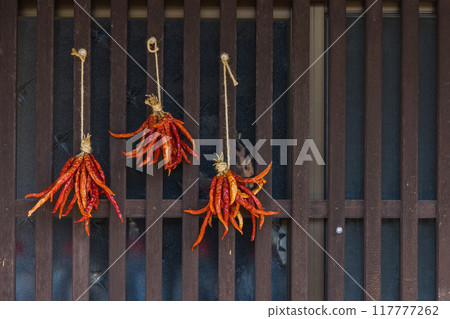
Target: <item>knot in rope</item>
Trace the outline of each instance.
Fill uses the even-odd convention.
[[[89,134],[87,134],[82,140],[80,150],[81,148],[81,152],[85,153],[90,154],[92,150],[90,140],[91,135]]]
[[[159,116],[160,117],[164,115],[163,109],[161,104],[158,98],[154,94],[150,94],[145,96],[147,97],[144,103],[152,107],[153,113]]]
[[[87,51],[85,49],[81,49],[78,51],[73,48],[72,47],[72,51],[71,55],[78,57],[82,62],[86,62],[85,61],[87,55]]]
[[[229,169],[229,165],[224,161],[224,157],[223,153],[219,156],[218,154],[214,154],[217,156],[217,160],[215,160],[215,164],[213,164],[215,167],[219,175],[223,175],[225,171]]]

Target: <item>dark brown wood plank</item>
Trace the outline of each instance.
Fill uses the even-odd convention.
[[[184,94],[184,108],[199,124],[200,120],[200,16],[200,0],[192,0],[184,6],[184,68],[183,72]],[[182,294],[183,300],[198,300],[198,248],[192,251],[191,248],[198,235],[199,227],[199,217],[194,215],[187,214],[183,214],[182,223]],[[183,164],[183,192],[185,192],[183,196],[183,209],[198,209],[199,188],[197,182],[199,174],[199,166],[195,165],[187,165]],[[200,132],[198,124],[185,114],[184,118],[185,126],[194,138],[198,138]],[[192,187],[190,186],[194,183],[197,184]],[[189,191],[185,191],[190,187]]]
[[[346,82],[345,78],[346,70],[346,44],[345,37],[341,37],[329,51],[329,108],[328,112],[329,116],[328,141],[329,148],[328,165],[328,192],[329,196],[328,215],[328,252],[335,260],[327,258],[327,278],[328,300],[336,301],[344,299],[344,273],[338,265],[344,266],[345,221],[345,124],[346,98]],[[333,43],[344,33],[346,26],[346,0],[337,0],[329,3],[329,44]],[[340,235],[335,231],[339,226],[344,230]]]
[[[52,183],[53,168],[53,89],[54,25],[54,1],[39,0],[37,3],[37,41],[38,45],[36,49],[36,156],[36,189],[39,191],[45,189]],[[35,235],[36,277],[35,296],[36,300],[52,300],[53,228],[53,217],[50,213],[55,203],[48,203],[41,208],[36,214],[36,220]]]
[[[223,240],[221,240],[224,228],[219,222],[218,267],[218,300],[235,300],[235,232],[231,229]],[[236,11],[237,7],[236,0],[222,0],[220,3],[220,47],[221,53],[226,52],[229,56],[229,64],[234,75],[236,75],[236,40],[237,24]],[[230,138],[236,135],[236,89],[229,81],[228,89],[229,115],[229,130]],[[223,98],[224,94],[222,70],[222,62],[218,59],[217,64],[220,69],[220,97],[219,124],[220,122],[219,136],[225,140],[225,126],[221,123],[225,123],[224,103]]]
[[[448,40],[450,37],[450,1],[439,1],[437,5],[437,20],[438,18],[437,32],[438,36],[437,59],[438,84],[437,89],[437,170],[436,174],[437,178],[437,219],[436,224],[437,234],[436,263],[437,267],[436,274],[436,296],[438,300],[450,300],[450,270],[449,266],[450,262],[450,251],[448,245],[450,238],[450,223],[449,219],[450,205],[450,196],[449,192],[450,186],[450,124],[450,60],[448,57],[450,50],[450,43]]]
[[[418,236],[417,201],[418,183],[417,179],[418,173],[418,92],[419,86],[418,75],[418,49],[419,21],[418,16],[419,4],[418,0],[401,1],[401,26],[402,30],[401,53],[401,200],[402,213],[401,220],[400,277],[400,300],[417,300],[417,282],[418,278],[417,269],[418,250],[417,245]]]
[[[270,140],[272,137],[272,109],[260,117],[272,103],[273,82],[273,1],[269,0],[256,0],[256,119],[260,118],[255,124],[255,135],[257,139],[265,139]],[[257,231],[255,242],[255,300],[271,300],[271,268],[272,252],[271,248],[272,240],[272,218],[269,216],[265,216],[265,223],[261,229]],[[272,201],[271,196],[266,193],[272,194],[272,170],[266,176],[267,183],[264,186],[264,190],[259,193],[259,197],[264,207]],[[259,153],[264,160],[269,164],[272,160],[272,149],[269,143],[266,143],[260,148]],[[264,165],[257,165],[257,170],[261,171],[265,168]]]
[[[2,114],[0,118],[0,137],[3,148],[9,150],[0,152],[0,161],[2,164],[0,168],[0,192],[1,190],[0,202],[0,300],[7,301],[15,300],[15,254],[16,248],[15,227],[16,171],[16,115],[17,81],[17,25],[18,1],[1,0],[0,5],[0,72],[1,76],[0,81],[0,97],[2,105]]]
[[[309,127],[309,73],[305,73],[300,79],[291,89],[291,138],[297,139],[297,145],[292,148],[291,199],[292,202],[291,213],[292,218],[290,231],[290,300],[308,300],[308,259],[304,256],[308,256],[308,238],[305,232],[309,230],[309,164],[299,165],[294,164],[304,142],[308,137]],[[296,81],[309,66],[310,42],[310,14],[309,9],[310,5],[309,0],[293,1],[292,14],[292,27],[291,44],[292,68],[291,81]]]
[[[113,206],[109,205],[110,209],[109,232],[109,265],[115,264],[109,270],[108,281],[109,279],[109,300],[119,301],[126,299],[126,256],[120,257],[126,249],[126,210],[124,210],[126,197],[126,160],[121,154],[125,148],[125,140],[110,137],[110,181],[111,189],[116,193],[115,197],[123,215],[124,222],[120,221]],[[114,132],[126,132],[127,80],[127,55],[122,49],[127,49],[127,24],[128,0],[111,0],[111,35],[115,41],[111,43],[111,65],[110,96],[110,129]]]
[[[81,224],[73,224],[73,254],[72,299],[89,300],[89,292],[84,293],[89,286],[89,264],[90,244],[90,240]],[[91,32],[91,21],[88,15],[76,4],[74,4],[74,46],[76,50],[83,48],[87,50],[87,57],[85,62],[84,77],[84,134],[90,131],[90,90]],[[80,67],[81,63],[79,59],[74,57],[74,89],[73,142],[73,150],[75,155],[79,152],[80,142],[80,78]],[[91,11],[91,0],[77,0],[78,4],[87,12]],[[79,219],[77,215],[73,217]]]
[[[382,2],[378,0],[366,0],[366,7],[370,7],[376,1],[376,2],[367,13],[366,20],[366,33],[365,90],[365,146],[364,199],[364,286],[369,295],[364,294],[365,300],[381,300],[381,182],[382,154],[382,53]]]
[[[398,200],[386,200],[381,202],[381,218],[399,219],[401,216],[401,202]],[[126,200],[124,210],[128,212],[127,216],[131,218],[144,218],[146,214],[146,200]],[[308,206],[309,218],[318,219],[322,219],[327,217],[328,209],[328,202],[325,200],[310,200]],[[345,203],[345,218],[360,219],[364,219],[364,201],[360,200],[347,200]],[[437,218],[437,206],[436,201],[430,200],[422,200],[418,202],[418,219],[432,219]],[[182,202],[178,202],[174,203],[174,200],[162,200],[161,205],[162,212],[167,211],[164,215],[164,218],[181,218],[183,206]],[[16,217],[23,217],[36,202],[29,200],[15,200]],[[264,208],[271,210],[278,210],[280,204],[286,211],[291,212],[291,200],[277,200],[277,203],[273,202]],[[96,212],[96,217],[101,218],[109,218],[109,208],[107,200],[101,200],[99,208]],[[281,209],[277,217],[282,218],[291,218]],[[199,200],[198,206],[202,207],[207,204],[207,200]],[[72,213],[69,213],[67,217],[72,217]]]
[[[162,250],[163,228],[163,218],[157,220],[164,211],[161,206],[161,202],[163,197],[163,169],[157,169],[155,164],[153,172],[153,176],[147,175],[146,186],[146,228],[151,227],[145,235],[146,245],[146,300],[162,300]],[[163,52],[164,47],[163,43],[164,29],[164,0],[147,0],[148,38],[153,37],[157,38],[159,50],[158,52],[161,86],[163,83]],[[147,61],[147,71],[156,81],[156,75],[154,55],[149,53]],[[152,79],[147,78],[147,93],[157,94],[157,85]]]

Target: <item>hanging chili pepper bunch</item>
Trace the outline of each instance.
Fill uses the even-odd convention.
[[[198,159],[198,155],[195,149],[195,143],[193,138],[184,126],[183,122],[175,118],[169,113],[163,111],[159,99],[154,95],[147,95],[146,104],[152,107],[153,112],[141,126],[139,129],[132,133],[118,134],[110,132],[111,135],[117,138],[129,138],[141,133],[142,135],[140,143],[132,151],[124,153],[128,158],[136,158],[138,167],[154,164],[158,162],[160,155],[161,148],[164,161],[164,166],[170,176],[171,170],[176,168],[182,159],[191,164],[187,154],[191,154]],[[187,139],[188,143],[182,139],[183,135]]]
[[[227,53],[221,53],[221,59],[223,66],[223,76],[225,116],[226,139],[227,159],[228,163],[224,161],[223,153],[218,157],[214,165],[217,171],[217,174],[210,183],[209,201],[207,205],[199,210],[185,210],[186,213],[198,215],[206,212],[206,216],[201,227],[199,236],[191,248],[193,249],[202,241],[208,223],[211,227],[212,216],[216,215],[225,228],[222,239],[225,237],[229,229],[230,222],[236,230],[242,234],[243,222],[243,218],[239,208],[242,206],[250,213],[253,227],[251,237],[251,241],[255,240],[256,230],[256,218],[260,218],[259,228],[262,228],[266,215],[276,215],[280,211],[265,211],[260,201],[256,196],[266,182],[264,178],[270,170],[272,163],[260,174],[251,178],[242,178],[229,169],[230,165],[230,153],[228,111],[227,80],[227,72],[233,82],[234,86],[239,85],[232,73],[228,63],[229,57]],[[245,185],[248,183],[258,185],[252,190]]]
[[[65,163],[59,176],[54,183],[42,192],[29,194],[24,198],[36,197],[41,199],[28,212],[28,218],[48,200],[52,202],[55,194],[60,191],[58,199],[54,207],[52,214],[59,210],[59,218],[68,215],[76,202],[82,217],[74,223],[84,222],[86,232],[89,236],[89,221],[92,216],[91,212],[94,208],[97,209],[99,204],[99,195],[104,193],[114,207],[120,219],[123,223],[123,218],[117,203],[114,197],[116,195],[105,185],[105,175],[100,165],[91,153],[90,134],[83,136],[83,110],[84,112],[83,103],[83,85],[84,63],[87,53],[83,48],[78,51],[73,49],[72,54],[80,58],[81,62],[81,142],[81,153],[71,158]],[[64,207],[73,189],[74,193],[67,207]]]
[[[266,215],[276,215],[280,211],[265,211],[260,201],[256,196],[266,182],[264,178],[271,168],[272,163],[261,173],[255,177],[245,178],[239,176],[227,167],[229,166],[223,160],[223,153],[216,161],[215,166],[218,173],[212,180],[210,185],[209,200],[208,204],[200,210],[185,210],[186,213],[198,215],[206,212],[206,216],[200,230],[200,234],[192,247],[193,250],[202,240],[208,223],[211,227],[212,216],[216,215],[225,228],[222,239],[225,237],[229,229],[229,222],[233,225],[236,230],[242,234],[243,222],[243,217],[240,211],[241,206],[247,210],[251,215],[253,228],[251,237],[251,241],[254,240],[256,232],[256,218],[260,218],[259,227],[261,230]],[[256,184],[256,187],[252,190],[245,185],[248,184]]]
[[[28,213],[29,217],[41,206],[49,199],[53,202],[53,196],[61,189],[60,193],[53,210],[52,214],[59,210],[59,218],[68,214],[76,202],[82,217],[74,223],[84,222],[85,228],[89,236],[89,222],[93,208],[98,209],[99,201],[99,195],[104,193],[115,208],[118,215],[123,223],[123,218],[117,203],[114,197],[116,195],[105,185],[105,175],[99,163],[90,152],[90,134],[83,141],[81,153],[69,159],[64,166],[59,176],[54,183],[45,190],[39,193],[28,194],[25,198],[34,197],[41,198]],[[64,207],[73,189],[73,196],[65,210]]]
[[[164,169],[168,170],[169,175],[183,159],[190,164],[192,164],[188,157],[188,153],[194,156],[198,159],[198,155],[195,149],[195,143],[193,138],[185,127],[183,122],[174,118],[169,112],[164,112],[161,103],[161,89],[159,77],[158,60],[158,48],[156,39],[153,37],[148,40],[147,45],[148,51],[155,55],[156,72],[158,93],[158,98],[154,95],[146,95],[145,105],[146,104],[152,107],[152,113],[142,125],[139,129],[131,133],[120,134],[110,133],[113,137],[120,138],[129,138],[142,133],[141,141],[133,151],[124,153],[129,159],[136,158],[138,167],[157,163],[162,149],[162,156],[164,160]],[[182,139],[183,135],[187,139],[187,143]]]

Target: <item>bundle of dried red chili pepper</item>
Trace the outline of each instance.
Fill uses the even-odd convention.
[[[157,163],[162,149],[162,156],[164,160],[164,169],[168,170],[168,175],[183,159],[190,164],[192,164],[188,157],[187,152],[198,158],[195,148],[195,143],[192,137],[185,127],[183,122],[174,118],[170,113],[163,111],[161,103],[161,88],[159,76],[159,71],[158,54],[159,48],[155,37],[151,37],[147,42],[147,46],[148,52],[154,55],[155,59],[156,78],[158,97],[154,95],[147,95],[146,104],[152,107],[152,113],[142,125],[139,129],[132,133],[118,134],[110,133],[113,137],[120,138],[130,138],[142,132],[141,140],[137,147],[131,151],[123,154],[130,158],[136,158],[138,167]],[[182,138],[183,134],[187,140],[187,144]],[[189,147],[188,143],[192,144]]]
[[[55,182],[42,192],[29,194],[24,198],[35,197],[41,198],[28,213],[29,217],[41,206],[49,199],[53,202],[53,196],[61,189],[59,196],[52,213],[55,213],[59,208],[59,218],[68,214],[76,203],[82,215],[82,217],[74,223],[84,222],[86,232],[89,236],[89,222],[93,208],[97,209],[99,204],[99,195],[104,193],[115,208],[118,215],[123,223],[123,218],[117,203],[114,197],[115,194],[106,186],[104,173],[100,165],[92,154],[90,154],[90,135],[88,135],[82,145],[82,152],[68,160],[64,166],[59,176]],[[74,190],[74,194],[65,210],[64,207],[72,190]]]
[[[158,162],[161,148],[164,161],[164,169],[168,170],[168,174],[170,175],[171,170],[176,168],[179,163],[184,159],[190,164],[192,164],[186,153],[190,153],[198,159],[198,155],[195,149],[195,143],[193,138],[184,126],[183,122],[175,118],[169,113],[163,111],[159,99],[154,95],[147,95],[146,104],[152,107],[153,112],[141,126],[139,129],[131,133],[120,134],[110,133],[113,137],[120,138],[129,138],[141,133],[142,135],[141,140],[137,147],[131,151],[123,154],[130,158],[137,158],[137,166],[151,165]],[[182,135],[187,139],[188,143],[182,140]],[[192,146],[188,145],[189,142]]]
[[[185,210],[186,213],[197,215],[206,212],[206,216],[201,227],[199,236],[191,248],[194,249],[202,240],[204,236],[207,224],[211,226],[212,216],[216,215],[225,228],[222,240],[227,233],[230,221],[234,228],[242,234],[243,222],[243,218],[239,208],[242,206],[250,213],[253,226],[251,241],[254,240],[256,232],[256,218],[260,218],[259,227],[261,229],[263,225],[265,215],[276,215],[280,211],[265,211],[256,195],[265,183],[264,177],[270,170],[272,163],[261,173],[255,177],[243,178],[239,176],[228,168],[227,163],[223,162],[223,156],[221,155],[215,164],[218,173],[213,179],[210,185],[209,202],[206,206],[199,210]],[[245,185],[250,183],[258,185],[252,190]]]

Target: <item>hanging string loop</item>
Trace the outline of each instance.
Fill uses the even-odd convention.
[[[234,86],[237,86],[238,84],[238,83],[235,78],[228,63],[229,59],[229,55],[226,53],[222,53],[221,56],[221,60],[224,66],[228,72],[229,75],[233,82]]]
[[[81,62],[80,87],[80,138],[81,144],[80,148],[82,153],[91,153],[90,134],[84,135],[84,64],[87,56],[87,52],[83,47],[77,51],[73,47],[71,55],[75,56],[79,58]]]
[[[226,53],[222,53],[221,56],[221,60],[223,64],[223,76],[224,94],[225,116],[226,138],[226,144],[227,160],[226,164],[228,169],[230,166],[230,153],[229,130],[228,107],[228,103],[227,80],[227,71],[229,75],[233,82],[234,86],[235,86],[239,85],[235,78],[228,63],[229,59],[229,55]],[[216,167],[217,169],[217,164]]]
[[[160,103],[161,101],[161,89],[159,73],[158,53],[159,49],[156,38],[152,37],[148,39],[147,44],[147,48],[149,52],[150,53],[154,54],[155,58],[155,64],[157,83],[158,99]],[[151,47],[154,46],[154,48]]]

